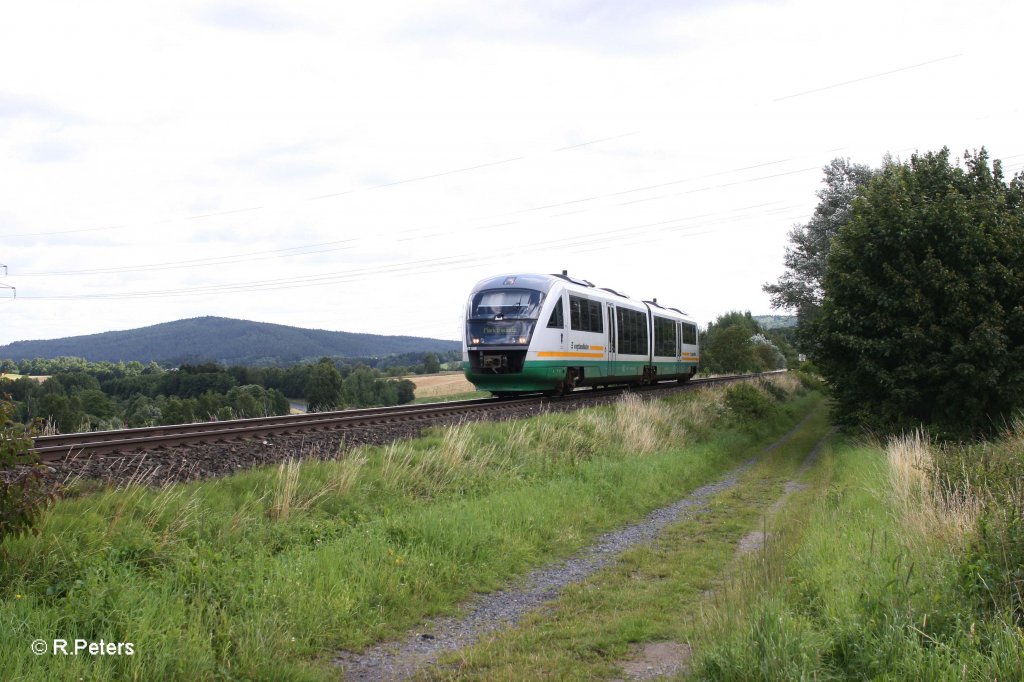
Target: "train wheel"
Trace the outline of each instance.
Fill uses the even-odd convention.
[[[575,389],[579,376],[575,368],[568,368],[566,371],[566,375],[565,379],[559,382],[554,392],[555,395],[562,396],[566,395]]]
[[[568,368],[565,382],[565,392],[567,393],[572,392],[576,388],[579,378],[579,374],[575,368]]]

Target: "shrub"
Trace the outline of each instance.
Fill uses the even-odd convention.
[[[0,480],[0,540],[9,535],[17,536],[29,531],[33,528],[52,496],[47,487],[42,468],[37,462],[37,457],[32,450],[35,435],[39,432],[38,422],[27,428],[15,420],[15,407],[8,394],[0,402],[0,467],[5,475]]]
[[[783,402],[788,399],[789,394],[783,386],[769,378],[765,377],[760,377],[756,383],[757,387],[766,393],[771,398],[778,402]]]
[[[739,418],[756,419],[774,414],[777,410],[776,406],[766,394],[750,383],[741,383],[728,388],[725,399],[727,407]]]
[[[825,386],[824,382],[810,362],[804,362],[799,369],[794,370],[790,370],[800,381],[804,387],[809,390],[824,390]]]

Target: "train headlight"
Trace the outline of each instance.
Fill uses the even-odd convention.
[[[475,337],[471,339],[471,344],[474,345],[478,345],[482,342],[480,338],[475,338]]]
[[[518,338],[518,342],[521,344],[523,344],[527,343],[527,338],[522,336]]]

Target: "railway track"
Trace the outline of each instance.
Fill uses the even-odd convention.
[[[601,390],[579,390],[560,398],[529,396],[517,398],[493,398],[380,408],[373,408],[249,419],[162,426],[121,430],[64,434],[35,438],[35,451],[44,462],[147,451],[178,446],[205,443],[219,443],[272,436],[367,428],[375,425],[430,420],[445,417],[503,411],[513,407],[544,404],[549,401],[587,401],[591,399],[612,397],[630,390],[646,393],[680,386],[674,382],[631,388],[619,387]],[[692,380],[683,386],[696,387],[744,380],[760,375],[738,375]]]

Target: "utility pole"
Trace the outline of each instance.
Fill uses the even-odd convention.
[[[8,296],[4,290],[10,290],[9,298],[16,298],[16,288],[10,285],[0,283],[0,297],[6,297]],[[5,277],[7,274],[7,266],[0,263],[0,277]]]

